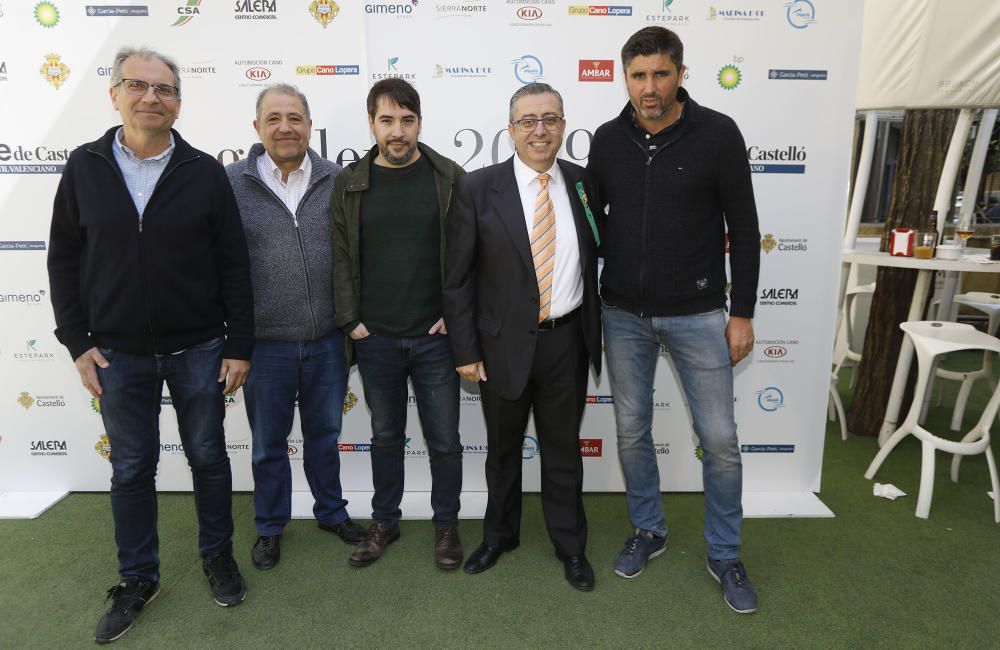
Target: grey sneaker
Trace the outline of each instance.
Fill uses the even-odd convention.
[[[744,565],[739,559],[723,560],[717,560],[707,559],[707,570],[717,582],[721,584],[726,604],[735,612],[743,614],[748,614],[756,612],[758,608],[758,599],[756,591],[748,577]]]
[[[666,550],[666,537],[658,536],[649,531],[636,528],[633,536],[626,541],[625,547],[621,552],[616,560],[614,570],[615,574],[624,578],[633,578],[641,574],[648,560],[657,557]]]

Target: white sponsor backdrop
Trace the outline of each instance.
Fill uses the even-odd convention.
[[[56,339],[44,264],[52,199],[67,152],[119,121],[108,99],[109,67],[115,50],[123,44],[148,45],[175,57],[183,69],[183,104],[176,127],[191,143],[228,163],[244,155],[256,138],[252,126],[254,99],[262,86],[281,80],[299,85],[310,100],[314,123],[313,148],[345,165],[371,146],[363,100],[374,79],[400,75],[416,84],[423,100],[423,141],[472,170],[507,158],[513,152],[505,130],[509,96],[524,82],[542,79],[563,92],[568,123],[562,156],[585,164],[594,128],[619,113],[626,100],[618,51],[629,35],[649,23],[674,28],[684,40],[689,73],[684,82],[695,101],[734,116],[747,140],[763,236],[756,350],[736,371],[736,407],[747,491],[818,492],[833,329],[840,232],[845,208],[861,27],[861,1],[757,0],[709,4],[690,0],[638,0],[618,6],[571,5],[562,0],[407,0],[339,3],[335,18],[323,25],[323,3],[300,0],[251,1],[161,0],[125,5],[0,1],[0,341],[0,490],[107,490],[111,473],[101,418]],[[656,376],[654,434],[664,490],[701,490],[700,460],[683,398],[665,354]],[[607,376],[591,384],[583,427],[586,490],[623,490],[616,454],[612,397]],[[347,491],[370,491],[369,422],[359,375],[352,371],[342,439],[343,484]],[[467,491],[484,490],[485,435],[478,395],[463,387],[461,419]],[[191,489],[172,407],[163,405],[159,487],[170,491]],[[240,393],[227,411],[226,426],[236,489],[251,490],[250,435]],[[429,490],[429,472],[415,407],[411,402],[407,448],[407,489]],[[533,430],[529,429],[524,452],[525,487],[539,489],[539,458]],[[297,423],[288,444],[297,489],[304,490],[301,437]]]

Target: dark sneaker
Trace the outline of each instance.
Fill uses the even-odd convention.
[[[159,594],[159,582],[142,581],[136,577],[124,577],[119,584],[109,589],[107,593],[107,599],[112,603],[99,620],[94,635],[94,641],[100,644],[110,643],[120,638],[131,628],[142,609]]]
[[[223,552],[203,560],[203,570],[210,584],[215,602],[222,607],[236,606],[244,600],[246,593],[246,584],[240,573],[236,562],[230,552]]]
[[[650,531],[636,528],[633,536],[627,540],[624,548],[620,553],[615,563],[614,570],[615,574],[624,578],[634,578],[641,574],[648,560],[657,557],[666,550],[666,537],[657,536]]]
[[[349,544],[357,544],[366,538],[366,532],[365,528],[355,523],[349,517],[338,524],[330,524],[322,522],[318,522],[318,526],[322,529],[335,534],[343,541]]]
[[[276,566],[280,560],[280,535],[272,536],[258,536],[251,553],[253,565],[259,570],[268,570]]]
[[[458,530],[457,524],[450,524],[442,527],[436,531],[435,556],[436,567],[445,570],[452,570],[457,568],[461,563],[463,559],[464,553]]]
[[[349,562],[352,566],[365,567],[373,563],[380,558],[389,544],[399,539],[400,531],[398,525],[391,528],[384,523],[376,521],[369,528],[366,536],[355,548],[350,555]]]
[[[726,604],[735,612],[743,614],[748,614],[758,611],[758,601],[757,594],[747,575],[744,565],[738,559],[724,560],[714,560],[708,559],[707,564],[708,571],[716,581],[721,584]]]

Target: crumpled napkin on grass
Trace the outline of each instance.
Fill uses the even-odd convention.
[[[875,483],[873,487],[873,495],[876,496],[886,498],[894,501],[897,497],[906,496],[906,493],[905,493],[895,486],[891,484],[887,484]]]

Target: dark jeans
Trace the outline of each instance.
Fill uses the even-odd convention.
[[[421,426],[428,450],[432,480],[431,502],[435,528],[457,523],[462,483],[462,447],[458,430],[459,414],[459,377],[456,372],[448,338],[442,334],[414,337],[394,337],[374,335],[355,341],[355,349],[367,404],[371,412],[372,432],[371,456],[374,490],[372,502],[373,519],[395,527],[401,516],[400,505],[404,491],[405,433],[408,404],[407,378],[412,381]]]
[[[104,348],[100,351],[109,361],[109,368],[97,370],[102,387],[101,413],[111,447],[110,460],[112,466],[111,497],[120,574],[148,580],[159,580],[157,521],[157,502],[155,478],[159,456],[159,414],[163,382],[167,384],[177,416],[180,437],[192,474],[196,509],[199,523],[199,553],[203,559],[220,552],[231,552],[233,527],[231,470],[225,443],[223,423],[225,413],[223,385],[217,381],[222,359],[223,339],[217,338],[172,355],[139,356]]]
[[[255,524],[259,535],[279,535],[290,519],[292,483],[288,449],[288,438],[293,422],[295,402],[298,398],[303,445],[304,472],[315,500],[313,511],[317,521],[336,525],[347,518],[346,501],[342,498],[338,441],[340,436],[347,379],[343,337],[338,329],[313,342],[296,342],[258,340],[254,348],[251,370],[245,390],[246,407],[253,438],[253,464]]]

